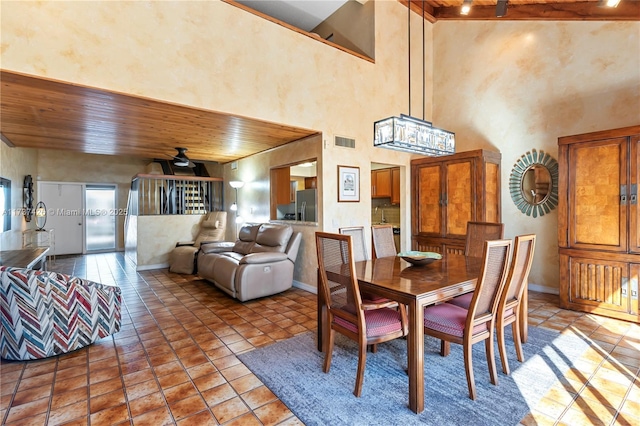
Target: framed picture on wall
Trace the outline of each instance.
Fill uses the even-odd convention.
[[[359,167],[342,166],[338,165],[338,202],[360,202],[360,195],[359,186],[360,176]]]

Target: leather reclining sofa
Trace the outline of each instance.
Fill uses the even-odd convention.
[[[294,266],[301,240],[301,234],[293,231],[291,225],[266,223],[264,224],[246,225],[241,228],[236,242],[202,242],[197,261],[197,270],[200,277],[209,281],[234,298],[244,301],[267,296],[284,291],[292,287]]]

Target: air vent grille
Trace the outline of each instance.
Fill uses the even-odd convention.
[[[335,136],[335,146],[338,146],[350,148],[355,148],[355,139],[346,137],[339,136]]]

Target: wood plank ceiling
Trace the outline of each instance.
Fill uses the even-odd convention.
[[[145,158],[168,158],[176,154],[175,147],[186,147],[189,159],[225,163],[295,141],[318,133],[317,131],[183,106],[23,75],[0,70],[1,93],[0,136],[5,143],[17,147],[59,149],[87,153],[135,156]],[[623,0],[616,8],[599,7],[599,0],[509,0],[507,15],[501,19],[495,16],[496,0],[473,0],[471,12],[466,17],[459,14],[463,0],[424,0],[424,18],[432,22],[440,20],[609,20],[640,20],[640,1]],[[423,0],[410,0],[412,11],[422,15]],[[397,0],[406,5],[407,0]]]
[[[502,17],[496,17],[496,6],[497,0],[472,0],[472,6],[468,15],[461,15],[459,10],[464,0],[424,0],[425,19],[431,22],[443,20],[556,20],[569,20],[576,21],[598,20],[615,21],[619,20],[634,21],[640,20],[640,1],[632,0],[622,0],[617,7],[606,7],[601,0],[509,0],[506,15]],[[422,13],[423,0],[410,0],[412,10],[419,14]],[[399,0],[403,4],[407,4],[407,0]]]
[[[3,142],[16,147],[58,149],[94,154],[119,155],[165,159],[177,154],[176,147],[186,147],[189,159],[197,161],[212,161],[225,163],[295,141],[318,133],[317,131],[272,123],[255,119],[188,107],[18,74],[6,71],[0,71],[1,90],[0,95],[1,103],[0,126]]]

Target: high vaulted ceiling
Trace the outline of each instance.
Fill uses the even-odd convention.
[[[187,155],[191,160],[228,162],[314,135],[317,131],[262,121],[251,118],[204,110],[64,83],[1,71],[0,76],[1,87],[0,136],[6,144],[17,147],[59,149],[86,153],[124,155],[146,158],[169,158],[176,154],[175,147],[187,147]],[[475,0],[468,16],[459,15],[462,0],[424,0],[424,17],[430,21],[467,19],[472,20],[640,20],[640,1],[622,0],[616,9],[599,7],[599,0],[582,1],[574,0],[510,0],[506,17],[495,18],[496,0]],[[412,11],[422,15],[423,0],[410,0]],[[397,0],[406,5],[407,0]]]

